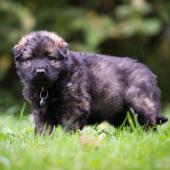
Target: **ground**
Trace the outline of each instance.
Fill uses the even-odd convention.
[[[143,132],[138,126],[135,130],[132,124],[133,131],[122,126],[120,129],[116,129],[105,123],[96,126],[84,128],[82,131],[72,134],[67,133],[59,127],[50,135],[34,136],[34,125],[30,117],[21,115],[19,116],[13,116],[9,114],[0,114],[0,170],[74,170],[125,170],[123,169],[130,170],[138,169],[149,170],[170,170],[170,122],[158,128],[158,132]],[[170,110],[165,112],[170,115]]]

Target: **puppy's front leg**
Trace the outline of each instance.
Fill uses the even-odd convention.
[[[39,134],[43,133],[43,132],[45,129],[45,121],[43,119],[43,114],[41,110],[39,109],[34,109],[36,108],[32,109],[31,113],[33,116],[35,124],[35,133],[39,133]]]
[[[31,113],[33,114],[35,125],[35,131],[36,135],[37,133],[39,134],[46,133],[50,134],[53,130],[55,126],[54,127],[54,123],[49,120],[48,121],[46,115],[46,110],[40,109],[32,109],[32,112]]]
[[[35,133],[42,134],[51,134],[55,128],[58,124],[58,123],[55,118],[55,115],[52,114],[52,116],[49,115],[46,109],[33,109],[32,112],[34,118],[35,126]]]

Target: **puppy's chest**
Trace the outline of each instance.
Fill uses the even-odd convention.
[[[63,88],[63,89],[58,90],[60,91],[56,90],[56,91],[51,93],[48,98],[47,103],[47,110],[54,112],[59,112],[63,111],[66,107],[66,105],[72,101],[71,98],[72,91],[71,90],[67,88]]]
[[[58,112],[63,109],[64,105],[63,107],[64,103],[63,100],[60,96],[57,96],[53,97],[49,97],[49,99],[47,101],[47,110],[50,111],[54,112]]]
[[[87,90],[86,86],[84,86],[84,83],[80,82],[71,82],[70,80],[70,82],[63,85],[63,86],[52,91],[50,92],[49,90],[49,96],[47,102],[47,110],[51,112],[52,114],[52,112],[57,113],[55,112],[62,113],[69,110],[71,108],[75,107],[80,104],[85,102],[83,101],[88,97]]]

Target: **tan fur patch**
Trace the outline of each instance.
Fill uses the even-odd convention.
[[[29,61],[23,61],[25,62],[21,62],[23,63],[21,64],[23,68],[26,68],[31,66],[31,62]]]
[[[50,62],[53,67],[58,68],[61,66],[61,62],[59,61],[51,60]]]
[[[58,58],[56,50],[53,49],[55,48],[47,47],[46,49],[48,53],[48,56],[54,58]]]
[[[23,53],[23,57],[24,59],[28,59],[32,57],[32,51],[30,50],[28,50]]]

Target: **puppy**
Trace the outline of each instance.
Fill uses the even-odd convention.
[[[26,100],[30,103],[33,116],[35,121],[35,129],[37,133],[42,133],[45,127],[49,127],[51,131],[55,126],[60,125],[70,130],[82,129],[86,125],[95,124],[106,121],[118,128],[125,119],[127,111],[131,108],[136,112],[138,121],[141,125],[145,125],[150,127],[154,127],[158,124],[162,124],[168,120],[160,114],[160,93],[157,85],[156,76],[144,65],[133,59],[126,57],[123,58],[90,53],[86,53],[76,52],[68,50],[68,44],[59,36],[53,32],[41,31],[36,31],[25,36],[13,47],[14,59],[17,71],[17,72],[24,85],[23,94]]]

